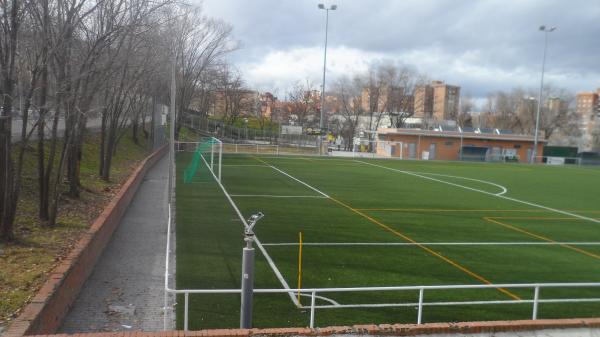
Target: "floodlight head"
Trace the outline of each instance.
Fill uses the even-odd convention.
[[[330,9],[332,10],[336,10],[337,9],[337,5],[332,5]]]
[[[540,31],[545,31],[546,27],[545,25],[541,25],[539,28]]]
[[[552,32],[556,30],[556,27],[552,27],[552,29],[551,27],[549,31]]]
[[[318,8],[321,9],[325,9],[325,8],[324,4],[318,4]]]

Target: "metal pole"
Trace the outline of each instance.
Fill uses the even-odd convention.
[[[534,139],[534,146],[530,160],[530,163],[534,163],[537,156],[537,152],[539,132],[539,128],[540,112],[542,103],[542,99],[544,80],[545,65],[547,49],[548,39],[548,33],[554,31],[554,27],[548,30],[543,26],[539,28],[544,32],[545,39],[544,37],[544,47],[542,67],[540,87],[537,107],[535,128]]]
[[[320,122],[319,126],[322,131],[324,124],[324,112],[325,94],[326,72],[327,47],[328,39],[328,14],[329,10],[327,7],[326,12],[326,18],[325,41],[324,53],[323,76],[322,84],[321,99],[321,107]]]
[[[222,161],[223,145],[223,143],[221,142],[219,142],[219,151],[218,170],[218,174],[219,182],[221,182]]]
[[[310,321],[310,328],[314,328],[315,309],[316,293],[314,290],[311,295],[311,302]]]
[[[422,312],[423,306],[424,290],[422,287],[419,291],[419,295],[418,310],[417,324],[421,324],[422,322]]]
[[[534,292],[534,298],[533,307],[532,320],[536,320],[537,319],[538,309],[539,291],[539,286],[536,286]]]
[[[186,292],[184,295],[184,331],[188,331],[189,318],[189,293]]]
[[[252,316],[253,294],[254,268],[254,249],[252,246],[252,238],[247,237],[246,240],[247,246],[243,248],[242,271],[241,296],[240,328],[247,329],[252,327]]]
[[[169,149],[170,157],[170,169],[168,182],[169,194],[169,202],[171,201],[174,187],[175,167],[175,120],[176,120],[175,116],[176,84],[176,55],[177,54],[173,53],[172,58],[171,80],[170,107],[170,145]]]

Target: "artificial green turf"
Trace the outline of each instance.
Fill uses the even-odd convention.
[[[586,168],[474,163],[342,159],[333,158],[224,155],[222,181],[245,217],[261,210],[265,215],[255,229],[262,243],[297,243],[299,231],[308,243],[407,243],[407,238],[423,243],[494,242],[600,241],[599,223],[578,219],[535,206],[540,205],[600,219],[600,171]],[[414,246],[303,246],[303,287],[338,287],[466,284],[482,284],[481,280],[467,273],[465,269],[493,283],[600,282],[600,259],[561,245],[474,246],[426,245],[430,251]],[[177,289],[240,288],[242,225],[205,166],[201,168],[191,184],[184,184],[181,178],[192,154],[179,154],[177,158]],[[239,323],[239,295],[190,295],[190,329],[236,327]],[[424,322],[476,320],[525,319],[531,316],[531,304],[473,306],[425,307]],[[316,314],[317,326],[345,324],[416,322],[415,307],[395,308],[321,309]],[[255,294],[254,327],[307,326],[309,312],[295,307],[287,294]],[[395,292],[333,293],[323,295],[342,303],[411,303],[418,299],[418,291]],[[267,246],[266,250],[291,288],[297,287],[298,245]],[[510,300],[507,294],[495,289],[450,291],[425,291],[425,301],[490,300]],[[593,316],[597,314],[600,304],[542,304],[538,315],[542,318]],[[255,288],[278,288],[282,286],[262,255],[257,251]],[[543,289],[540,296],[571,297],[600,297],[600,289]],[[346,206],[327,198],[284,198],[260,197],[252,195],[300,196],[321,196],[318,192],[271,168],[266,163],[274,166],[337,200]],[[511,293],[524,299],[533,298],[532,289],[510,289]],[[574,246],[591,254],[600,255],[599,246]],[[183,298],[179,298],[177,319],[180,328],[183,321]],[[506,186],[508,199],[493,195],[502,189],[485,181]]]

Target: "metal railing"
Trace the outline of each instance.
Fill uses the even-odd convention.
[[[546,303],[579,303],[600,302],[600,298],[556,298],[540,299],[540,288],[583,288],[600,287],[600,283],[530,283],[528,284],[497,284],[463,285],[402,286],[384,287],[325,288],[314,288],[300,289],[300,294],[311,297],[310,306],[299,305],[297,309],[309,309],[309,327],[314,329],[316,309],[363,308],[404,307],[417,307],[417,324],[422,324],[423,311],[425,306],[450,306],[475,305],[532,304],[532,310],[531,319],[537,320],[539,304]],[[447,290],[484,289],[500,289],[513,289],[517,288],[533,290],[533,299],[507,300],[456,301],[437,301],[429,302],[425,301],[425,290]],[[318,294],[346,292],[373,292],[376,291],[418,291],[418,298],[417,302],[396,303],[348,304],[335,304],[317,305],[316,300],[323,297]],[[189,294],[241,294],[241,289],[185,289],[179,290],[167,289],[168,292],[176,294],[184,294],[184,331],[189,329]],[[285,289],[255,289],[253,293],[262,294],[288,293],[297,296],[299,290]]]

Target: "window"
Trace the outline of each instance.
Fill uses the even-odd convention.
[[[519,144],[515,144],[514,147],[516,149],[520,149],[522,146]]]
[[[455,143],[452,141],[446,141],[445,144],[447,146],[451,146]]]

